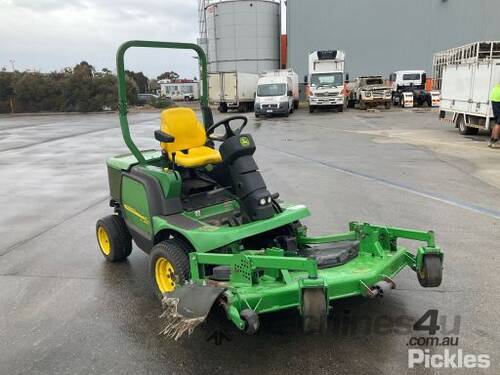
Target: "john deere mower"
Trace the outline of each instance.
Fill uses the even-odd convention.
[[[214,123],[208,103],[207,66],[204,51],[195,44],[143,41],[129,41],[120,46],[117,53],[117,64],[120,124],[124,140],[131,153],[107,159],[111,206],[115,213],[98,220],[96,227],[97,240],[102,253],[109,262],[122,261],[131,254],[132,241],[149,256],[149,273],[154,294],[163,302],[165,323],[162,333],[178,339],[184,332],[191,333],[195,326],[203,322],[214,304],[220,305],[229,320],[244,332],[255,333],[259,327],[259,315],[286,309],[299,309],[305,333],[322,333],[327,329],[327,317],[332,301],[353,296],[376,297],[395,287],[393,279],[407,265],[416,272],[419,283],[424,287],[437,287],[441,284],[443,253],[435,243],[433,232],[351,222],[346,232],[320,236],[308,236],[306,227],[299,221],[310,215],[305,205],[285,203],[279,199],[279,194],[269,192],[253,156],[257,147],[251,135],[243,132],[248,119],[243,116],[233,116]],[[159,142],[159,150],[139,150],[131,138],[127,117],[126,83],[124,65],[124,54],[130,47],[193,49],[198,55],[202,87],[200,104],[203,123],[199,122],[193,109],[178,107],[163,110],[154,138]],[[414,253],[398,244],[398,239],[410,239],[424,242]]]

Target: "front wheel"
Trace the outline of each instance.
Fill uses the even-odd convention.
[[[149,268],[150,272],[150,278],[154,293],[161,301],[164,293],[173,292],[177,286],[184,284],[189,277],[190,272],[188,254],[192,249],[188,244],[181,240],[175,238],[162,241],[155,245],[151,251]]]
[[[304,288],[302,296],[302,322],[303,332],[306,334],[325,334],[327,330],[328,305],[326,301],[326,297],[323,290],[319,288]]]
[[[310,106],[309,107],[309,113],[314,113],[314,107]]]
[[[123,218],[115,214],[107,216],[97,221],[96,226],[96,235],[99,247],[103,256],[104,256],[107,261],[112,262],[120,261],[126,259],[131,254],[132,248],[132,239]]]
[[[432,254],[428,254],[423,257],[423,263],[421,269],[417,273],[418,280],[421,286],[426,287],[437,287],[441,284],[442,280],[442,258],[438,255]]]

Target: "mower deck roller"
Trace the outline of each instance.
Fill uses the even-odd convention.
[[[132,154],[111,157],[107,162],[111,201],[115,213],[96,222],[96,233],[102,255],[110,262],[123,260],[131,253],[132,241],[150,257],[150,277],[153,291],[163,302],[164,311],[162,333],[177,339],[185,332],[189,333],[205,319],[214,304],[222,306],[228,318],[242,331],[253,333],[259,329],[259,315],[296,307],[302,317],[304,332],[325,333],[331,301],[354,296],[379,297],[395,286],[393,279],[406,266],[416,271],[420,284],[425,287],[436,287],[441,283],[443,254],[434,241],[434,232],[405,229],[352,222],[345,233],[311,237],[300,220],[310,215],[306,206],[285,203],[269,192],[253,156],[257,148],[251,135],[241,133],[248,120],[242,116],[232,116],[214,124],[208,102],[206,58],[201,48],[192,44],[138,41],[130,41],[120,47],[117,54],[120,123],[124,140]],[[202,89],[201,106],[203,124],[198,121],[194,112],[187,108],[172,108],[162,112],[160,128],[153,133],[162,150],[140,151],[131,138],[128,126],[124,61],[125,51],[131,47],[176,48],[195,50],[199,57]],[[413,252],[398,244],[398,238],[422,241],[423,245]],[[214,142],[221,142],[218,149],[214,147]],[[215,133],[223,127],[224,134]]]

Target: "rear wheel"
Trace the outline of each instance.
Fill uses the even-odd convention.
[[[150,267],[149,265],[151,283],[156,296],[161,300],[164,293],[173,292],[177,286],[182,285],[189,277],[189,262],[188,253],[192,251],[191,246],[181,240],[174,238],[160,242],[153,247],[150,257]]]
[[[325,334],[327,329],[327,323],[328,307],[323,289],[317,288],[306,288],[303,290],[302,301],[302,320],[303,332],[306,334]]]
[[[465,135],[472,135],[477,134],[479,129],[477,128],[470,127],[466,125],[465,118],[463,115],[459,115],[457,119],[457,124],[460,134]]]
[[[417,273],[417,275],[420,285],[424,287],[437,287],[441,284],[442,280],[442,258],[438,255],[431,254],[423,256],[423,263],[421,269]]]
[[[96,235],[100,250],[107,261],[111,262],[120,261],[128,257],[132,250],[132,239],[130,234],[122,217],[115,215],[109,215],[97,221],[96,226]]]

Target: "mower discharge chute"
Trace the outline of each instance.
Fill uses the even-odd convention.
[[[189,333],[205,319],[214,303],[221,305],[230,320],[242,331],[253,334],[259,327],[259,314],[297,307],[301,315],[305,332],[325,332],[327,325],[327,315],[332,301],[351,296],[377,297],[395,287],[393,279],[406,265],[416,271],[420,284],[425,287],[435,287],[441,284],[443,254],[435,243],[433,231],[421,231],[351,222],[346,232],[323,236],[308,236],[306,227],[299,221],[310,214],[305,206],[285,203],[269,192],[253,157],[256,147],[252,136],[242,132],[248,120],[243,116],[232,116],[214,124],[208,102],[206,58],[202,48],[193,44],[139,41],[130,41],[120,46],[117,55],[120,124],[124,140],[132,153],[109,158],[107,164],[113,214],[97,221],[96,232],[102,254],[110,261],[123,260],[131,253],[133,240],[150,258],[150,276],[154,292],[163,302],[165,324],[161,332],[176,339],[185,332]],[[198,53],[202,88],[201,105],[203,124],[199,123],[192,109],[178,107],[167,109],[161,113],[160,128],[153,133],[160,144],[160,150],[140,151],[131,139],[128,125],[124,60],[124,52],[131,47],[146,47],[192,49]],[[424,242],[414,254],[398,243],[398,239],[410,239]],[[214,142],[221,143],[217,150]]]

